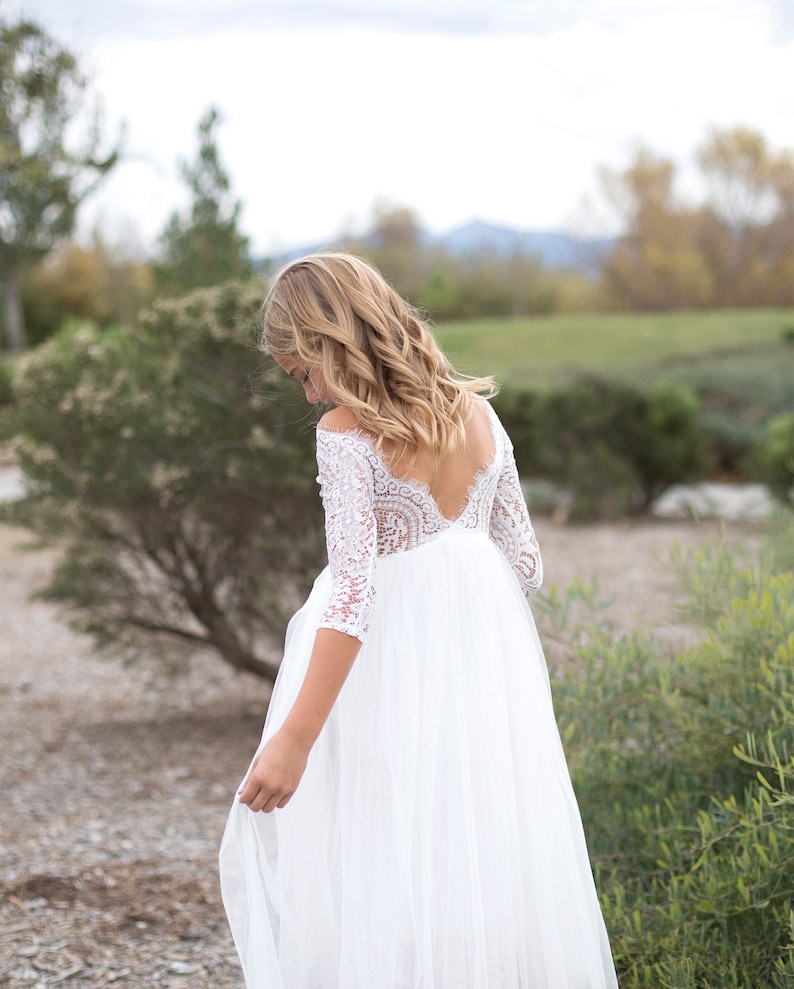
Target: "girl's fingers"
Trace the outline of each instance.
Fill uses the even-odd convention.
[[[279,806],[279,802],[282,797],[282,793],[274,793],[276,794],[271,794],[265,802],[261,809],[266,813],[270,813]]]
[[[255,797],[259,790],[259,788],[253,785],[248,779],[238,792],[239,792],[239,802],[250,805],[251,801]]]
[[[239,801],[244,804],[248,805],[252,810],[259,810],[270,795],[270,791],[263,788],[252,780],[248,780],[239,792]]]
[[[247,805],[252,812],[262,812],[269,813],[278,808],[284,808],[291,798],[292,792],[285,793],[281,791],[271,792],[267,790],[258,788],[248,793],[248,789],[244,788],[240,793],[240,802]]]

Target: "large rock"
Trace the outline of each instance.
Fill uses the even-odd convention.
[[[651,511],[653,515],[663,518],[715,518],[729,520],[748,520],[765,518],[771,511],[773,499],[767,487],[760,484],[743,484],[739,485],[713,482],[693,485],[673,485],[652,504]]]

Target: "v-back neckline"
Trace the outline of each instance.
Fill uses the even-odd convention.
[[[475,473],[467,487],[462,509],[454,516],[448,516],[443,512],[437,499],[432,492],[428,483],[419,479],[395,474],[381,450],[376,449],[375,438],[371,433],[357,428],[342,430],[333,429],[317,424],[317,431],[344,436],[354,436],[365,442],[370,449],[371,454],[391,480],[421,493],[432,506],[440,520],[448,526],[453,526],[463,519],[471,505],[474,494],[484,479],[488,477],[497,464],[499,453],[497,432],[495,426],[495,415],[489,403],[486,402],[486,414],[493,447],[492,456]]]

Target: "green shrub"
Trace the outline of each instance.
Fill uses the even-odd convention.
[[[723,474],[763,480],[757,459],[753,455],[753,449],[762,438],[771,418],[789,411],[792,406],[792,365],[790,349],[784,342],[768,340],[740,346],[725,347],[709,353],[669,359],[658,370],[650,369],[651,379],[672,381],[689,389],[696,395],[701,407],[700,424],[713,450],[716,468]]]
[[[787,500],[794,486],[794,413],[787,413],[775,417],[768,423],[765,436],[759,445],[757,454],[764,480],[768,483],[772,491],[783,500]]]
[[[132,331],[69,329],[22,358],[14,383],[15,405],[2,422],[5,437],[14,436],[22,468],[32,489],[30,498],[9,510],[16,520],[61,543],[65,552],[48,593],[73,607],[76,622],[104,644],[113,642],[150,649],[158,641],[212,646],[231,665],[272,678],[277,666],[271,659],[281,642],[285,621],[322,558],[322,518],[314,479],[316,472],[313,445],[295,388],[284,375],[263,373],[256,389],[249,382],[261,359],[253,347],[253,321],[263,293],[260,285],[231,284],[155,305]]]
[[[757,424],[749,423],[734,411],[713,406],[701,408],[699,415],[699,426],[711,452],[715,470],[723,476],[757,478],[759,473],[752,457],[754,446],[758,441],[763,428]]]
[[[697,403],[690,393],[674,386],[659,385],[647,391],[632,385],[607,379],[585,377],[543,395],[537,417],[537,466],[540,473],[571,489],[573,501],[571,515],[576,518],[614,516],[647,508],[670,484],[704,474],[708,461],[705,445],[697,427]]]
[[[650,387],[645,393],[639,417],[623,431],[623,455],[632,463],[639,484],[644,509],[670,485],[706,475],[712,464],[706,441],[699,428],[697,416],[699,406],[694,394],[684,387],[668,384],[658,384]]]
[[[712,545],[687,558],[679,554],[678,567],[686,579],[689,616],[709,623],[704,639],[674,655],[648,635],[614,636],[594,607],[591,593],[579,586],[545,599],[546,620],[557,617],[557,632],[567,625],[572,651],[554,688],[557,710],[592,855],[622,989],[734,987],[784,989],[794,976],[794,579],[789,571],[740,566],[723,545]],[[794,548],[794,518],[785,530]]]
[[[506,388],[499,391],[494,401],[494,407],[512,441],[519,473],[527,478],[537,474],[539,439],[539,419],[541,404],[541,398],[537,392],[529,389]]]

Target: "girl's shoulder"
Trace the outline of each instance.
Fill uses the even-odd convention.
[[[324,413],[318,423],[318,428],[333,432],[362,432],[361,428],[352,410],[344,406],[338,406]]]
[[[342,406],[338,406],[330,410],[323,415],[317,424],[317,433],[319,438],[323,433],[327,439],[329,434],[338,434],[342,439],[353,438],[362,441],[375,448],[380,446],[377,435],[359,423],[351,409]]]
[[[316,428],[318,459],[335,459],[343,451],[360,457],[369,458],[377,448],[377,441],[375,435],[360,425],[351,410],[345,407],[335,407],[324,414],[317,423]]]

